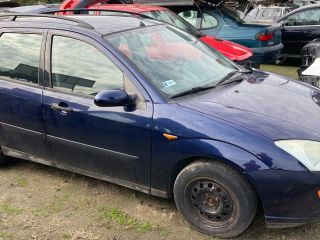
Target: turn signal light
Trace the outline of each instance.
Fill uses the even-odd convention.
[[[177,136],[165,133],[163,133],[163,135],[166,139],[170,141],[175,140],[178,138]]]

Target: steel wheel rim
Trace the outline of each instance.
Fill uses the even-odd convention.
[[[197,179],[190,182],[187,186],[185,192],[185,199],[194,217],[199,221],[214,228],[221,228],[226,226],[233,222],[236,214],[236,207],[232,198],[230,194],[222,184],[212,179]]]

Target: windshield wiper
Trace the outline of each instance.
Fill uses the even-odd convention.
[[[195,87],[190,89],[176,94],[171,96],[170,99],[171,99],[187,95],[196,93],[210,89],[215,88],[218,86],[225,84],[231,83],[232,82],[241,81],[244,79],[242,78],[233,78],[234,75],[239,74],[252,73],[252,69],[250,68],[246,68],[246,70],[236,70],[229,73],[221,80],[216,84],[212,85],[208,85],[200,87]]]
[[[230,72],[217,83],[216,86],[220,86],[221,85],[230,83],[240,81],[244,80],[243,79],[242,77],[234,77],[235,75],[240,74],[245,74],[252,73],[252,69],[251,68],[247,68],[244,70],[238,70]]]
[[[193,88],[176,94],[171,96],[170,99],[171,99],[187,95],[196,93],[210,89],[214,88],[217,86],[215,85],[209,85],[211,86],[195,87]]]

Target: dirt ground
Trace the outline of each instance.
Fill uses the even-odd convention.
[[[121,240],[142,239],[155,240],[160,239],[203,240],[216,239],[201,234],[191,228],[183,219],[177,210],[172,200],[166,200],[146,195],[123,187],[38,164],[11,158],[10,164],[0,169],[0,239],[33,239],[37,240],[44,239],[86,239]],[[276,239],[283,240],[289,239],[294,240],[320,240],[320,224],[311,224],[296,228],[286,229],[266,229],[262,216],[258,216],[252,225],[246,232],[236,239],[247,240],[256,240],[261,239],[272,240]],[[283,66],[266,66],[267,70],[280,71],[295,73],[291,68],[286,70]]]
[[[216,239],[201,234],[194,230],[185,222],[176,209],[172,200],[167,200],[154,197],[112,184],[34,163],[12,159],[12,162],[0,170],[0,239],[102,239],[111,240],[134,239],[146,239],[151,240],[156,239],[203,240]],[[289,229],[266,229],[262,217],[258,216],[252,225],[246,232],[236,239],[246,240],[269,239],[276,239],[283,240],[287,239],[298,240],[302,239],[315,240],[320,238],[320,225],[315,224]]]

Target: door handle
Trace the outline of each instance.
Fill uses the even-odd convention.
[[[53,103],[52,105],[51,103],[51,108],[56,111],[67,112],[72,112],[73,110],[74,109],[70,107],[69,108],[67,104],[63,103],[56,104],[58,103]],[[63,104],[65,106],[60,106]]]

